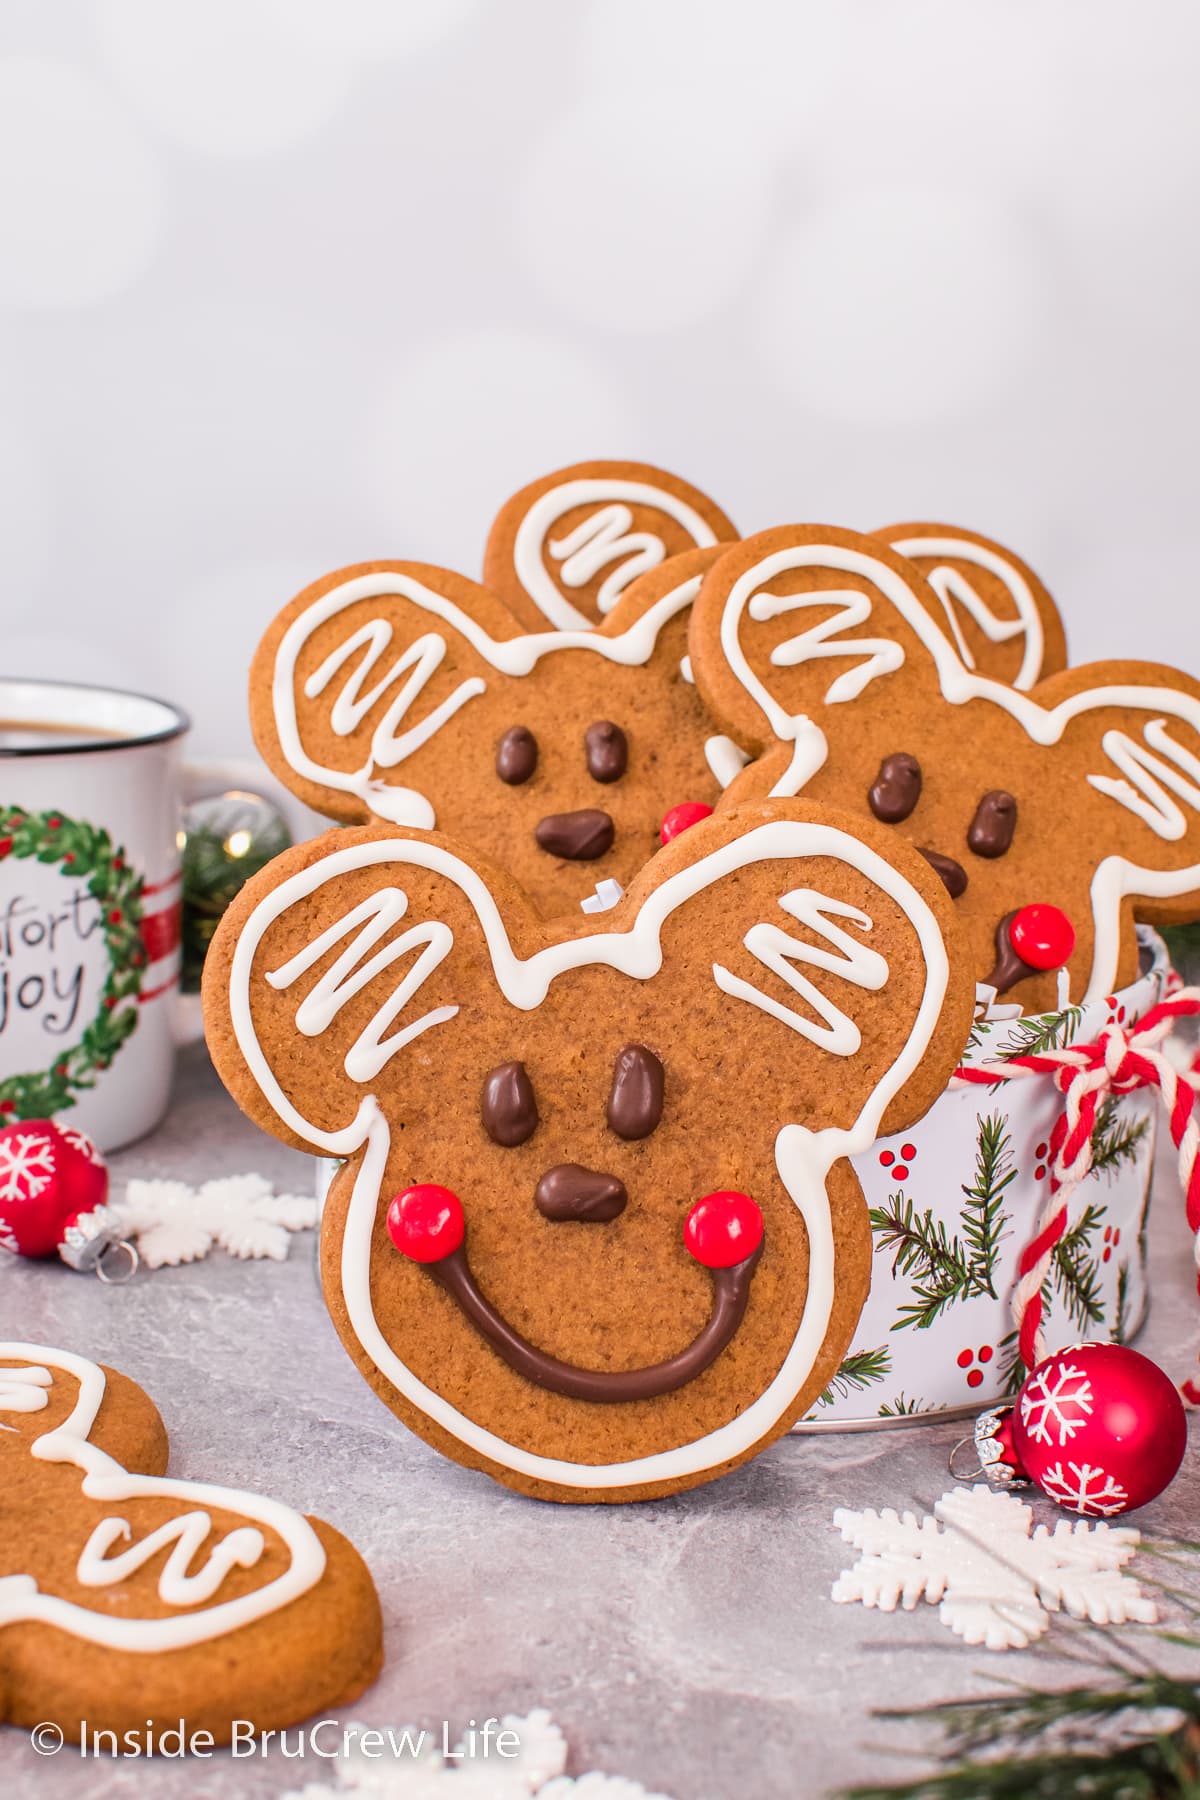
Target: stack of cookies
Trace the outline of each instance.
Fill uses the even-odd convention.
[[[997,544],[956,528],[920,521],[866,534],[799,524],[740,539],[723,511],[689,484],[642,464],[590,463],[546,476],[504,505],[489,535],[482,582],[414,562],[365,563],[319,580],[282,610],[263,636],[250,677],[254,732],[266,761],[295,794],[342,826],[281,856],[250,883],[223,922],[204,974],[209,1043],[226,1084],[246,1113],[283,1140],[341,1161],[322,1223],[324,1295],[346,1347],[386,1405],[444,1453],[530,1494],[571,1501],[638,1499],[692,1486],[744,1462],[836,1394],[871,1283],[881,1229],[849,1159],[907,1173],[899,1155],[980,1034],[1109,1005],[1147,966],[1137,927],[1200,914],[1200,685],[1169,668],[1123,660],[1069,669],[1058,612],[1032,570]]]

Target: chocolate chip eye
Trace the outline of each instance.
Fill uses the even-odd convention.
[[[611,783],[620,779],[626,771],[628,760],[628,746],[625,732],[612,721],[600,720],[592,723],[585,733],[585,750],[588,771],[594,780],[603,783]]]
[[[1003,790],[992,790],[985,794],[980,801],[967,834],[968,847],[976,855],[987,858],[1002,857],[1011,847],[1017,819],[1017,801],[1011,794]]]
[[[539,1121],[536,1099],[526,1068],[521,1061],[510,1061],[493,1068],[485,1079],[481,1100],[481,1115],[484,1126],[492,1140],[503,1147],[515,1147],[527,1141],[533,1134]]]
[[[922,790],[922,772],[916,757],[908,753],[899,752],[888,756],[882,761],[875,781],[868,793],[869,805],[874,816],[883,823],[898,823],[908,818],[916,806]]]
[[[644,1045],[630,1044],[618,1050],[607,1108],[608,1125],[617,1135],[626,1140],[643,1139],[652,1133],[661,1119],[664,1094],[664,1068],[658,1057]]]
[[[538,757],[538,748],[536,738],[528,728],[518,725],[510,728],[505,732],[497,747],[495,761],[496,774],[504,782],[510,785],[519,785],[530,779],[536,768]]]

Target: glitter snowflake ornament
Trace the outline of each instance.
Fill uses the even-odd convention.
[[[861,1552],[858,1562],[835,1582],[831,1597],[838,1603],[857,1602],[886,1611],[914,1609],[920,1599],[939,1605],[940,1620],[965,1642],[995,1650],[1026,1647],[1046,1632],[1052,1612],[1101,1624],[1156,1621],[1156,1609],[1135,1580],[1121,1572],[1141,1541],[1136,1529],[1059,1521],[1052,1531],[1042,1524],[1034,1528],[1032,1510],[1014,1497],[981,1484],[943,1494],[930,1515],[919,1520],[913,1512],[838,1510],[833,1519],[844,1540]]]
[[[197,1189],[182,1182],[163,1179],[132,1179],[122,1199],[111,1207],[125,1236],[135,1241],[143,1263],[151,1269],[201,1260],[216,1246],[241,1259],[268,1258],[278,1261],[287,1258],[290,1234],[314,1226],[319,1212],[312,1196],[276,1195],[270,1181],[253,1173],[210,1180]]]
[[[976,1421],[974,1439],[983,1472],[995,1487],[1022,1486],[1032,1481],[1059,1505],[1083,1515],[1113,1517],[1147,1504],[1165,1489],[1179,1469],[1187,1444],[1186,1416],[1180,1395],[1166,1374],[1148,1358],[1122,1345],[1085,1343],[1059,1352],[1040,1363],[1023,1384],[1014,1405],[990,1409]]]

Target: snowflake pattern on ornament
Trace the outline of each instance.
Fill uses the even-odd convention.
[[[102,1158],[93,1141],[84,1133],[76,1128],[63,1125],[58,1125],[59,1132],[69,1145],[93,1164],[101,1164]]]
[[[53,1144],[49,1139],[35,1132],[16,1133],[0,1140],[0,1200],[27,1200],[35,1198],[43,1192],[52,1178],[55,1165]]]
[[[1121,1513],[1128,1506],[1129,1496],[1123,1485],[1101,1468],[1086,1462],[1080,1464],[1069,1460],[1065,1465],[1060,1461],[1039,1476],[1039,1484],[1051,1498],[1081,1514],[1108,1517]]]
[[[913,1610],[921,1598],[938,1605],[940,1621],[966,1643],[998,1650],[1026,1647],[1047,1631],[1050,1614],[1058,1611],[1099,1624],[1156,1621],[1156,1609],[1135,1580],[1121,1572],[1141,1540],[1136,1529],[1059,1520],[1052,1531],[1042,1524],[1034,1529],[1031,1509],[1013,1497],[981,1485],[953,1490],[938,1500],[931,1515],[919,1520],[913,1512],[838,1510],[833,1519],[844,1540],[862,1552],[857,1563],[836,1581],[831,1596],[838,1603],[857,1602],[886,1611]]]
[[[330,1793],[350,1793],[364,1800],[535,1800],[669,1800],[669,1796],[649,1792],[638,1782],[593,1771],[573,1779],[563,1774],[567,1756],[566,1740],[546,1709],[537,1709],[525,1716],[505,1715],[499,1722],[500,1730],[515,1733],[520,1745],[516,1755],[499,1756],[492,1733],[490,1754],[482,1755],[467,1737],[456,1745],[449,1758],[443,1753],[441,1732],[416,1727],[388,1728],[349,1724],[345,1729],[346,1748],[334,1761],[336,1788],[318,1782],[284,1793],[280,1800],[329,1800]],[[374,1735],[370,1751],[364,1751],[360,1741],[366,1731]]]
[[[196,1190],[184,1182],[162,1179],[132,1179],[121,1201],[109,1202],[121,1235],[135,1242],[142,1262],[151,1269],[201,1260],[216,1246],[241,1259],[264,1258],[280,1261],[288,1256],[289,1234],[315,1226],[319,1212],[315,1197],[275,1194],[271,1183],[259,1174],[247,1174],[210,1180]]]
[[[1085,1371],[1070,1363],[1059,1363],[1051,1370],[1035,1372],[1025,1384],[1020,1397],[1021,1420],[1033,1440],[1048,1445],[1054,1444],[1057,1432],[1057,1447],[1063,1448],[1087,1422],[1093,1411],[1093,1396],[1091,1383]]]

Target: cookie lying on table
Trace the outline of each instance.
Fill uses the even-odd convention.
[[[1100,997],[1131,982],[1138,964],[1135,922],[1174,923],[1200,914],[1200,684],[1170,667],[1116,660],[1062,670],[1025,691],[968,669],[942,626],[942,604],[914,564],[877,539],[823,526],[784,526],[733,545],[711,566],[693,608],[689,648],[696,682],[722,730],[759,761],[739,773],[724,795],[726,805],[769,794],[800,794],[875,818],[926,855],[943,876],[966,932],[975,978],[1034,1012],[1053,1007],[1058,998],[1057,968],[1067,965],[1071,1000]]]
[[[249,1720],[258,1731],[290,1725],[314,1712],[349,1705],[374,1680],[382,1664],[381,1613],[370,1575],[355,1549],[333,1528],[265,1497],[235,1489],[166,1477],[167,1437],[160,1415],[144,1391],[126,1377],[66,1351],[0,1341],[0,1718],[27,1727],[49,1721],[72,1743],[86,1730],[145,1733],[148,1720],[210,1734],[214,1744],[229,1741],[233,1720]]]
[[[639,1499],[693,1486],[740,1464],[791,1427],[828,1383],[849,1343],[869,1282],[872,1234],[849,1155],[918,1118],[946,1086],[968,1033],[974,985],[942,939],[955,931],[951,904],[928,864],[882,826],[785,800],[707,818],[663,849],[604,920],[541,922],[512,880],[449,839],[380,828],[332,833],[281,855],[246,886],[223,919],[205,964],[207,1038],[226,1087],[251,1118],[286,1142],[347,1161],[332,1185],[321,1229],[325,1296],[348,1351],[376,1391],[407,1424],[444,1453],[530,1494],[567,1501]]]
[[[271,624],[253,660],[250,711],[257,744],[270,767],[301,800],[332,817],[354,823],[379,818],[423,829],[442,828],[512,871],[545,916],[575,910],[601,879],[626,884],[658,847],[662,816],[682,801],[713,804],[731,767],[696,692],[686,663],[688,611],[715,546],[676,556],[638,579],[596,630],[526,632],[494,594],[461,576],[420,564],[375,564],[344,570],[306,589]]]
[[[505,503],[489,532],[483,578],[527,629],[583,629],[603,621],[632,581],[673,556],[737,538],[737,532],[721,509],[696,488],[665,471],[643,463],[592,461],[557,470],[525,486]]]

